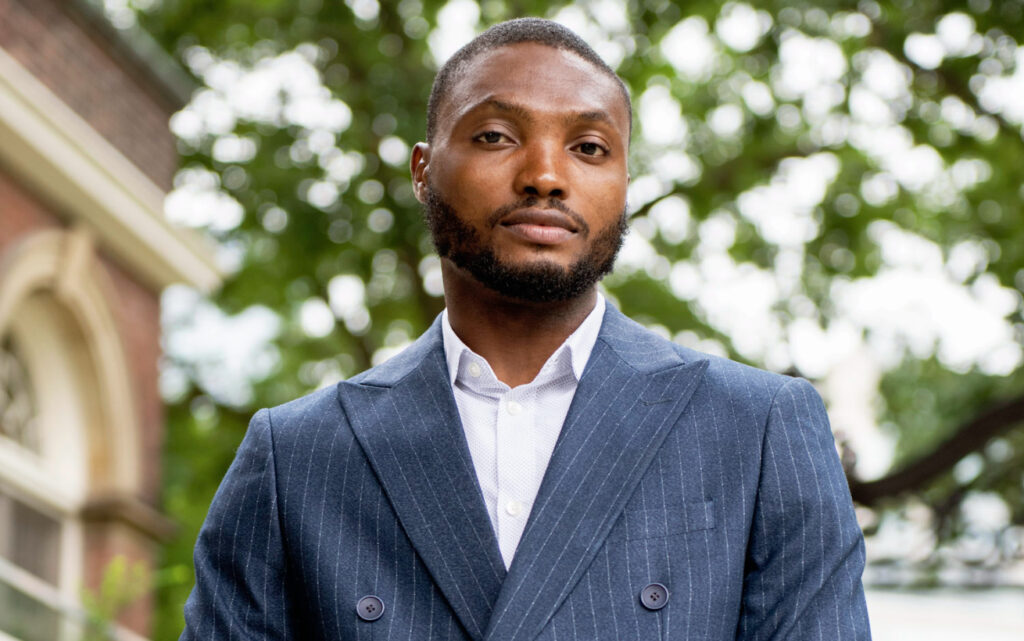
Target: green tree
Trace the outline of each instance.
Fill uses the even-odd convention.
[[[198,526],[254,408],[279,403],[372,365],[420,334],[442,307],[434,253],[409,185],[407,147],[423,137],[426,98],[437,62],[465,33],[513,16],[555,16],[582,31],[631,86],[637,115],[632,153],[631,238],[607,290],[624,312],[679,341],[765,367],[820,379],[841,368],[837,345],[868,355],[878,371],[875,417],[896,448],[891,471],[873,481],[860,480],[867,454],[852,441],[844,452],[855,500],[881,514],[898,514],[909,503],[926,506],[939,541],[986,542],[975,562],[997,566],[1013,559],[1024,521],[1024,386],[1020,289],[1024,286],[1024,225],[1021,188],[1024,63],[1021,0],[716,3],[642,0],[567,3],[486,1],[378,0],[162,0],[140,13],[141,23],[193,72],[200,90],[172,123],[182,142],[177,209],[196,214],[195,195],[218,204],[219,218],[197,218],[222,245],[233,271],[213,302],[234,320],[257,314],[272,339],[252,370],[233,377],[180,345],[198,326],[189,312],[169,315],[166,378],[176,399],[170,410],[166,481],[167,510],[184,524],[180,538],[168,547],[164,565],[182,574],[181,584],[162,590],[159,638],[175,638],[190,581],[190,552]],[[1007,514],[985,531],[964,518],[964,506],[976,496],[996,498]],[[277,88],[272,101],[254,98],[260,86]]]
[[[116,638],[114,624],[117,618],[122,612],[152,590],[153,575],[145,563],[141,562],[132,563],[125,556],[116,556],[105,566],[100,584],[95,590],[82,590],[82,600],[85,612],[84,641],[106,641]]]

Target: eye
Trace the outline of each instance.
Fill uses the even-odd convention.
[[[604,156],[608,154],[608,149],[597,143],[593,142],[583,142],[575,146],[575,149],[584,155],[591,156]]]
[[[486,131],[474,137],[474,140],[490,144],[496,144],[507,140],[507,136],[497,131]]]

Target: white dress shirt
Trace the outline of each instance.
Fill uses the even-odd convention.
[[[597,339],[605,309],[605,300],[599,293],[595,307],[582,323],[549,358],[532,382],[512,388],[498,380],[486,360],[465,345],[451,328],[446,309],[442,316],[443,343],[453,391],[475,470],[506,567],[510,566],[579,381]]]

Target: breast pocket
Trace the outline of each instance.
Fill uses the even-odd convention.
[[[659,538],[691,532],[714,529],[716,523],[714,499],[703,501],[684,501],[651,508],[640,508],[628,507],[619,517],[609,534],[608,541],[637,540]]]

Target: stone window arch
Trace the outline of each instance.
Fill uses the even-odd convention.
[[[75,607],[86,568],[87,515],[97,496],[138,496],[141,466],[136,407],[128,366],[110,303],[115,294],[95,253],[89,232],[53,229],[27,235],[0,256],[0,402],[5,402],[0,429],[0,603],[5,597],[24,609],[22,638],[56,638],[70,624],[64,614]]]

